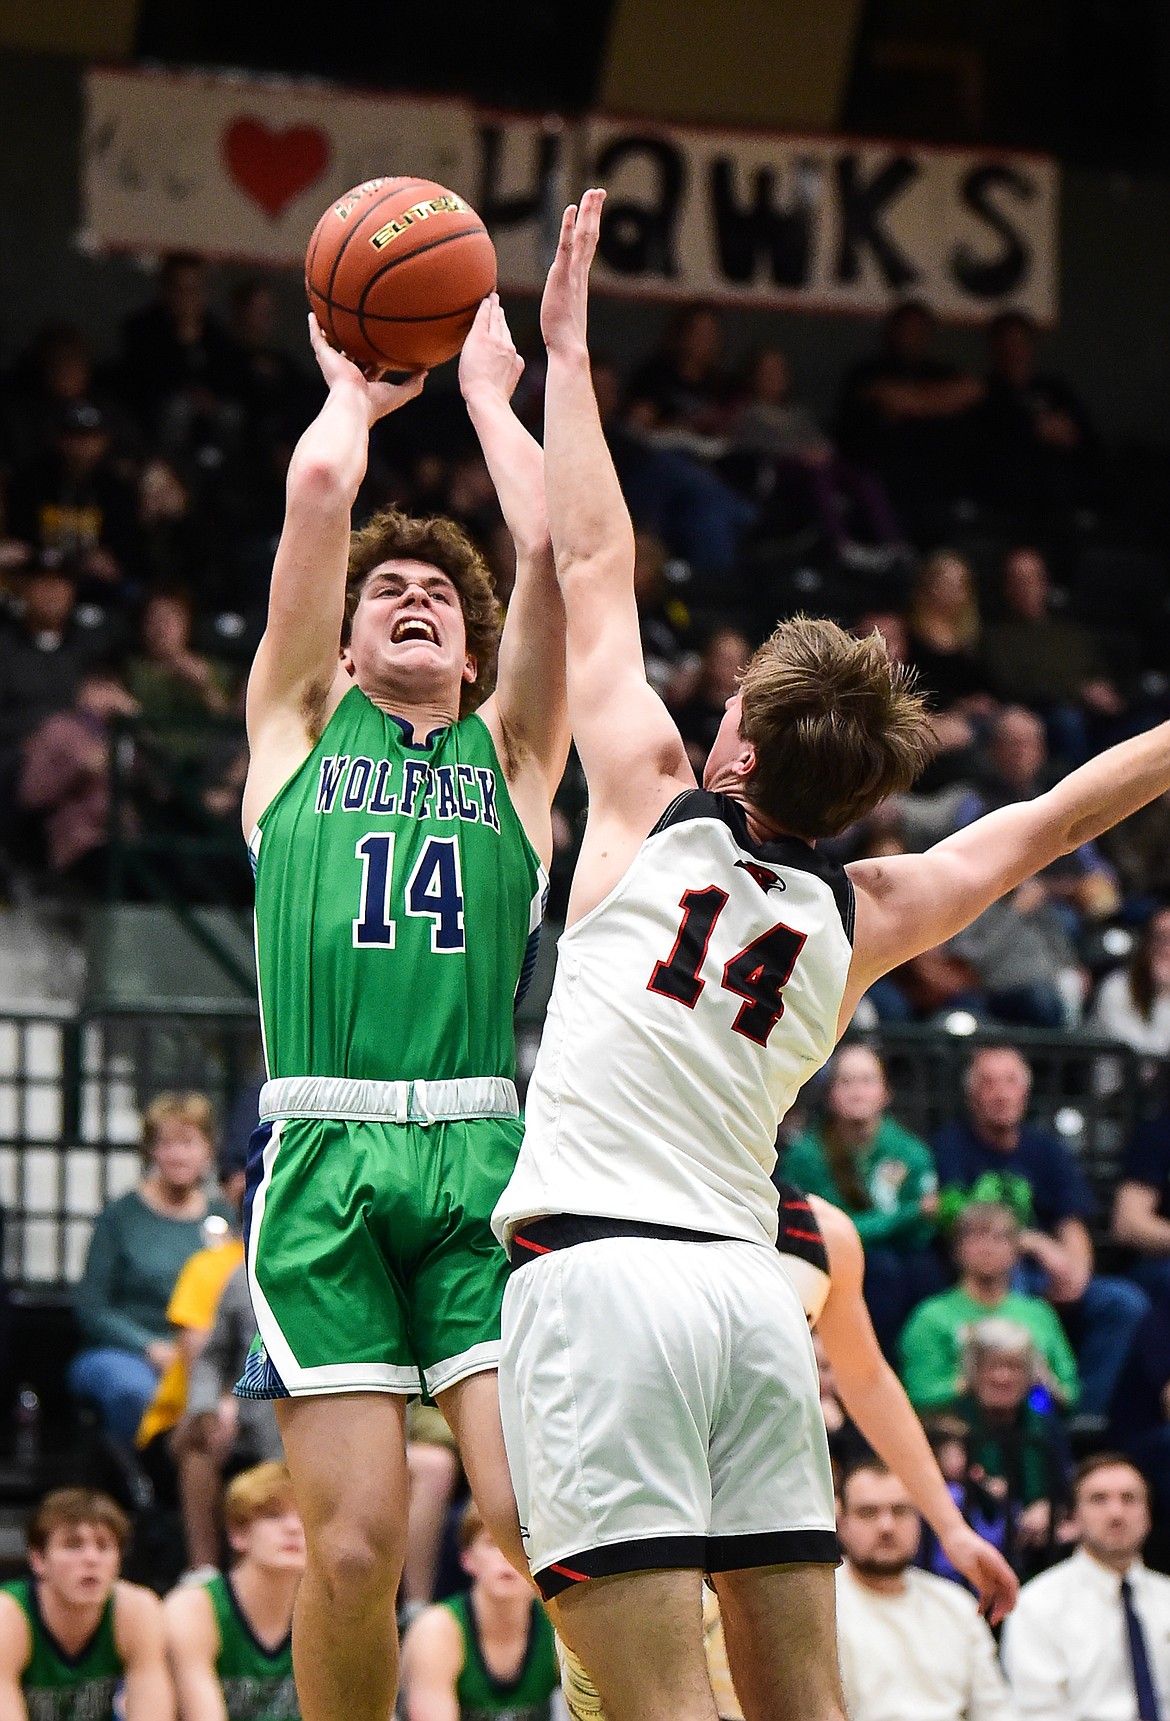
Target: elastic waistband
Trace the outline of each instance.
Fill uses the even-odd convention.
[[[582,1243],[618,1237],[627,1237],[699,1243],[730,1241],[724,1235],[642,1221],[587,1215],[559,1214],[544,1216],[521,1222],[511,1233],[509,1261],[513,1271],[542,1255]]]
[[[259,1117],[262,1122],[301,1118],[423,1124],[494,1117],[518,1118],[519,1107],[515,1084],[507,1078],[491,1077],[386,1082],[324,1077],[288,1077],[270,1080],[262,1086],[259,1098]]]

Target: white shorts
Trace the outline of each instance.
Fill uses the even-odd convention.
[[[775,1249],[739,1240],[686,1241],[619,1235],[552,1248],[545,1228],[542,1251],[514,1269],[504,1294],[499,1385],[503,1428],[527,1557],[545,1599],[589,1577],[666,1567],[691,1567],[714,1572],[800,1561],[837,1562],[831,1471],[812,1345],[803,1310]]]

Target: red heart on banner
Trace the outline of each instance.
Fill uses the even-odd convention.
[[[319,128],[303,125],[276,131],[255,117],[242,117],[234,121],[223,134],[223,152],[230,177],[274,219],[326,170],[330,152],[328,138]]]

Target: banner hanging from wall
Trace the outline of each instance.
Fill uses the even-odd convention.
[[[94,69],[87,73],[82,242],[87,248],[153,254],[181,248],[247,264],[300,268],[312,226],[331,199],[368,177],[409,173],[453,187],[475,205],[495,239],[504,289],[539,292],[563,205],[589,184],[605,185],[608,195],[596,270],[597,287],[626,295],[879,315],[901,298],[919,298],[948,320],[980,320],[1010,306],[1052,324],[1058,305],[1058,171],[1048,157],[865,140],[703,129],[593,116],[574,122],[495,112],[455,100],[360,94],[318,84],[150,71]]]

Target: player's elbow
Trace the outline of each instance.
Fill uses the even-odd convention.
[[[354,487],[348,461],[344,462],[324,451],[299,449],[295,452],[289,466],[287,480],[287,501],[290,511],[302,508],[317,513],[336,508],[350,509]]]
[[[628,533],[616,534],[601,550],[571,547],[556,549],[556,573],[566,604],[589,602],[618,588],[632,588],[635,550],[632,530]]]
[[[1078,804],[1067,792],[1062,782],[1028,804],[1032,819],[1029,835],[1037,857],[1034,871],[1074,851],[1100,834],[1110,821],[1097,806]]]

